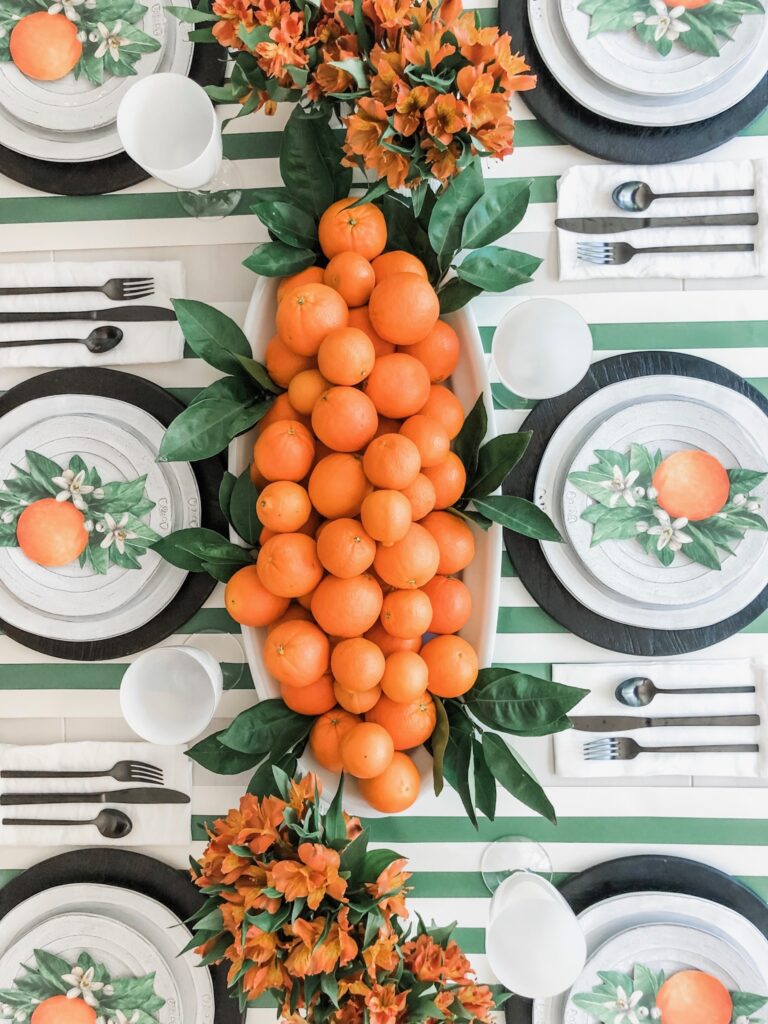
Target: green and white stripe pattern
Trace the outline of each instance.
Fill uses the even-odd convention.
[[[561,822],[554,828],[502,793],[497,820],[473,830],[452,790],[437,799],[426,793],[407,816],[371,820],[374,841],[410,856],[415,879],[412,905],[426,917],[445,922],[455,919],[482,980],[493,981],[483,952],[488,898],[477,868],[484,843],[502,834],[523,833],[545,842],[558,877],[613,857],[642,852],[660,852],[696,858],[735,874],[768,899],[768,800],[764,787],[707,786],[704,780],[639,780],[615,786],[564,785],[552,777],[549,740],[526,740],[519,747],[549,788]],[[569,165],[596,161],[564,144],[535,121],[519,99],[515,99],[516,151],[507,161],[485,168],[494,179],[534,178],[533,201],[522,224],[506,243],[545,258],[533,284],[507,295],[481,297],[473,305],[487,351],[498,319],[514,304],[531,295],[563,295],[585,316],[593,331],[596,359],[638,349],[680,350],[721,362],[768,394],[768,293],[765,280],[688,282],[644,281],[558,283],[553,226],[556,179]],[[239,265],[255,243],[265,240],[264,230],[247,208],[260,189],[279,184],[277,152],[286,109],[273,118],[257,115],[232,123],[225,136],[227,155],[238,163],[246,190],[240,211],[226,220],[206,223],[184,217],[172,189],[152,180],[120,194],[85,198],[45,196],[0,178],[0,260],[97,259],[183,259],[188,273],[188,296],[213,303],[242,322],[254,278]],[[129,738],[120,715],[117,690],[127,663],[85,664],[61,662],[35,654],[0,634],[0,743]],[[627,659],[592,646],[567,632],[534,604],[504,557],[495,662],[549,675],[552,662]],[[169,644],[186,642],[192,635],[225,663],[227,685],[215,727],[253,703],[252,683],[234,627],[223,610],[223,587],[218,587],[201,612]],[[145,851],[180,867],[202,847],[201,823],[236,803],[248,777],[221,778],[196,767],[193,838],[181,837],[179,845]],[[130,368],[187,400],[216,374],[198,359],[186,358],[182,362]],[[768,614],[741,633],[695,657],[727,658],[768,655]],[[768,157],[767,111],[738,137],[701,160]],[[499,430],[517,430],[529,407],[492,377]],[[0,847],[0,883],[59,850]],[[36,371],[0,370],[0,392]],[[249,1024],[274,1018],[266,1003],[249,1012]],[[492,24],[497,11],[483,4],[483,19]]]

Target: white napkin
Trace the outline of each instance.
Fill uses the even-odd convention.
[[[554,735],[555,774],[565,777],[609,777],[663,775],[733,777],[768,777],[766,749],[768,742],[768,706],[766,702],[766,662],[745,659],[733,661],[674,661],[579,664],[561,664],[553,666],[553,680],[592,690],[573,711],[573,715],[628,715],[639,718],[707,715],[760,714],[760,727],[675,727],[643,728],[626,732],[593,733],[571,730]],[[642,746],[743,743],[760,743],[760,753],[641,754],[631,761],[585,761],[582,746],[592,740],[613,735],[632,737]],[[756,687],[756,694],[690,695],[657,695],[648,707],[635,709],[626,707],[615,700],[614,691],[618,683],[632,676],[648,676],[659,688],[679,688],[724,685],[751,685]]]
[[[91,846],[95,845],[122,846],[188,845],[191,832],[191,804],[103,804],[83,802],[79,803],[0,806],[0,822],[7,818],[92,820],[104,806],[123,810],[133,821],[132,832],[122,840],[112,840],[102,837],[95,826],[8,826],[0,823],[0,845],[31,846]],[[0,745],[0,770],[38,770],[105,771],[121,760],[139,760],[163,770],[163,788],[191,793],[192,763],[185,755],[183,747],[165,747],[139,742],[96,742],[87,741],[42,745]],[[121,783],[108,777],[95,779],[0,779],[0,793],[40,793],[99,792],[142,787],[143,783]]]
[[[654,217],[721,214],[759,211],[760,223],[751,227],[685,227],[644,229],[610,235],[585,235],[563,230],[557,230],[561,281],[610,278],[741,278],[768,274],[768,160],[640,166],[608,165],[578,166],[570,168],[558,181],[557,217],[605,216]],[[624,265],[610,266],[592,264],[577,260],[577,241],[626,241],[636,247],[695,244],[753,243],[754,252],[710,254],[705,253],[638,255]],[[644,181],[657,193],[755,188],[754,197],[656,200],[645,213],[625,214],[616,207],[611,197],[614,186],[630,180]]]
[[[183,264],[176,261],[119,262],[64,262],[0,264],[0,288],[42,286],[103,285],[112,278],[137,277],[154,279],[154,293],[147,298],[126,302],[112,301],[100,293],[91,292],[29,296],[0,296],[0,312],[105,310],[102,323],[110,324],[109,308],[124,305],[146,305],[170,308],[172,298],[185,298],[185,274]],[[175,361],[183,357],[184,338],[177,322],[117,323],[125,335],[116,349],[103,355],[91,354],[83,344],[14,347],[0,350],[0,367],[101,366]],[[86,338],[97,323],[86,321],[53,321],[44,323],[0,324],[0,341],[67,337]]]

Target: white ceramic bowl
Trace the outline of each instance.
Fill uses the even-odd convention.
[[[477,651],[481,667],[491,666],[495,639],[498,611],[502,541],[502,529],[495,525],[485,532],[473,526],[476,548],[475,560],[461,574],[472,594],[473,604],[471,617],[460,633]],[[462,342],[459,363],[449,384],[468,413],[479,394],[483,394],[488,416],[488,438],[495,436],[492,399],[482,344],[473,315],[467,308],[445,318],[457,332]],[[274,333],[277,279],[259,278],[247,313],[244,330],[253,348],[254,358],[263,361],[267,343]],[[244,626],[242,630],[247,658],[259,699],[279,697],[279,685],[264,668],[261,648],[267,631]],[[230,471],[239,475],[250,464],[255,434],[251,431],[235,439],[230,448]],[[349,779],[345,792],[345,808],[351,813],[370,817],[378,815],[361,797],[354,781]],[[318,764],[307,749],[300,762],[303,770],[316,772],[322,781],[325,794],[333,794],[337,785],[337,778]],[[431,758],[421,746],[413,755],[422,775],[422,793],[431,783]]]

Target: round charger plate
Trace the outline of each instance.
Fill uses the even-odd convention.
[[[642,41],[635,31],[603,32],[589,38],[590,16],[579,10],[580,0],[559,0],[560,13],[570,43],[585,65],[597,76],[615,88],[631,93],[659,97],[665,99],[710,87],[740,66],[748,55],[768,36],[768,17],[757,15],[745,15],[729,40],[724,43],[718,56],[709,56],[689,50],[679,42],[673,45],[671,52],[663,58],[650,44]]]
[[[592,547],[593,527],[580,516],[595,502],[574,485],[566,482],[563,491],[563,520],[565,532],[577,555],[594,578],[624,598],[661,607],[698,605],[716,600],[754,566],[766,545],[768,534],[749,530],[742,540],[731,545],[732,555],[722,552],[722,569],[717,573],[685,557],[685,550],[679,552],[670,566],[662,567],[657,558],[633,541],[609,541]],[[699,400],[679,401],[666,399],[633,405],[609,417],[587,439],[571,464],[565,480],[574,472],[586,471],[595,461],[597,449],[628,453],[631,443],[639,443],[652,453],[660,450],[663,457],[683,448],[703,450],[716,457],[726,469],[737,467],[768,471],[764,456],[741,427],[736,416]],[[701,382],[677,377],[670,389],[702,391]],[[715,385],[708,385],[713,395],[722,394],[726,409],[732,393]],[[768,496],[768,481],[759,488],[760,497]],[[765,438],[768,443],[768,424],[767,420]],[[621,386],[613,388],[616,395]]]
[[[71,421],[62,410],[76,408],[90,410],[94,425],[89,433],[96,438],[102,417],[125,432],[124,451],[127,457],[137,442],[143,450],[139,464],[157,474],[150,496],[168,494],[177,508],[164,509],[158,499],[157,523],[161,536],[180,524],[196,522],[222,532],[227,528],[218,505],[218,489],[223,473],[223,460],[216,458],[189,464],[152,465],[164,430],[184,406],[160,387],[133,375],[109,369],[80,368],[44,373],[11,389],[0,398],[0,439],[10,422],[10,434],[15,434],[14,424],[29,429],[29,407],[35,414],[40,402],[53,413],[50,423],[55,423],[57,411],[65,423]],[[46,617],[15,598],[8,614],[9,591],[0,584],[0,617],[7,634],[31,649],[70,660],[106,660],[125,656],[153,646],[179,630],[205,602],[216,582],[205,573],[184,574],[148,551],[146,574],[148,587],[132,592],[137,580],[129,580],[128,600],[109,613],[65,621],[61,607],[57,616]],[[68,577],[47,569],[57,586],[68,589]],[[89,586],[112,588],[109,574],[93,581]],[[131,570],[115,578],[115,587],[129,575],[143,576],[145,570]],[[22,555],[14,549],[3,549],[1,557],[22,559]],[[31,590],[41,577],[25,576],[25,585]],[[35,622],[41,631],[29,628],[31,615],[39,615]],[[77,576],[76,568],[67,570]]]
[[[762,982],[761,991],[768,985],[768,905],[751,890],[725,873],[699,862],[661,855],[641,855],[620,858],[598,864],[572,876],[558,887],[586,931],[590,953],[618,932],[637,924],[652,922],[688,923],[731,941],[742,950]],[[536,1002],[513,995],[505,1004],[506,1024],[563,1024],[565,1000],[564,996]]]
[[[649,657],[677,654],[697,650],[719,642],[753,621],[768,605],[765,566],[760,562],[747,573],[742,584],[724,595],[723,608],[730,599],[737,607],[705,625],[690,626],[690,612],[665,609],[662,625],[657,626],[659,610],[617,600],[607,587],[598,588],[591,574],[587,574],[569,544],[543,544],[505,530],[504,537],[507,550],[524,586],[543,609],[576,635],[607,649]],[[640,352],[613,357],[593,364],[583,381],[564,396],[540,402],[528,416],[523,427],[534,431],[526,456],[504,484],[504,493],[533,499],[558,522],[560,518],[562,485],[557,483],[557,466],[569,467],[572,460],[549,445],[565,418],[599,391],[629,380],[634,402],[642,400],[643,395],[658,398],[662,376],[697,378],[733,391],[745,412],[738,420],[750,437],[759,438],[768,427],[768,402],[751,385],[722,366],[700,358],[672,352]],[[576,587],[591,588],[590,606],[574,595]],[[650,616],[651,626],[626,623],[629,611],[635,617]],[[596,420],[586,414],[587,424],[596,427],[604,417],[605,411]],[[613,412],[611,394],[605,400]],[[750,598],[746,580],[755,591]],[[544,478],[552,483],[542,488]]]
[[[524,54],[538,80],[536,89],[521,95],[523,101],[539,121],[555,135],[579,149],[600,158],[619,163],[653,164],[683,160],[711,150],[731,138],[757,118],[768,105],[768,74],[763,66],[763,77],[746,96],[729,109],[713,117],[710,109],[696,123],[660,128],[653,128],[613,120],[593,112],[585,102],[578,82],[573,96],[558,82],[537,50],[529,21],[527,0],[502,0],[499,7],[500,28],[512,35],[515,49]],[[581,77],[590,73],[582,67]]]

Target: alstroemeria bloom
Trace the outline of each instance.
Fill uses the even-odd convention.
[[[394,985],[390,984],[385,985],[375,984],[365,1000],[369,1016],[370,1024],[397,1024],[399,1017],[405,1010],[408,990],[398,993]]]
[[[400,51],[405,62],[419,66],[425,65],[429,61],[430,66],[435,70],[443,59],[455,53],[455,47],[449,42],[443,42],[443,37],[446,33],[445,26],[435,22],[427,22],[421,30],[414,32],[411,37],[403,33],[400,43]]]
[[[443,94],[437,96],[433,103],[425,111],[425,121],[428,134],[445,146],[451,143],[453,136],[467,127],[469,119],[467,107],[464,102],[449,94]]]
[[[416,86],[410,90],[404,83],[399,90],[397,101],[395,107],[394,127],[397,132],[405,136],[409,136],[416,132],[421,122],[423,112],[433,101],[436,95],[434,89],[423,85]]]
[[[309,908],[316,910],[326,895],[339,901],[343,900],[347,885],[346,880],[339,876],[340,858],[338,852],[318,844],[303,843],[298,847],[299,862],[286,860],[274,862],[270,867],[270,877],[272,885],[282,893],[288,901],[306,897]]]
[[[498,30],[495,26],[479,27],[476,20],[475,12],[470,11],[463,14],[457,21],[454,27],[454,32],[458,41],[460,53],[474,66],[483,65],[495,59],[499,35]]]
[[[370,895],[379,901],[379,909],[387,920],[391,914],[404,918],[409,915],[405,903],[405,897],[408,890],[405,884],[412,874],[404,870],[408,862],[406,858],[399,858],[390,863],[379,875],[375,883],[367,883],[366,888]]]

